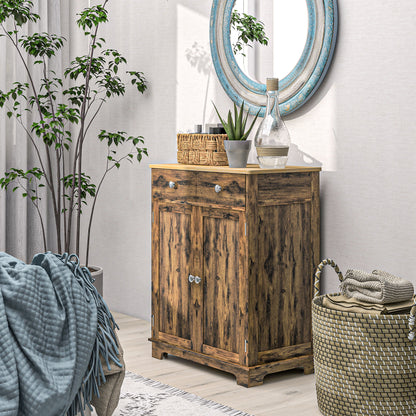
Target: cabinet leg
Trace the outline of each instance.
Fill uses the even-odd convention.
[[[236,378],[237,384],[247,388],[250,387],[258,386],[263,384],[264,376],[266,375],[250,375],[249,371],[245,371],[243,370],[240,372],[235,374]]]
[[[311,363],[304,365],[304,375],[308,375],[314,373],[314,367],[313,360]]]
[[[154,344],[152,344],[152,357],[157,359],[162,360],[163,358],[167,358],[167,356],[168,354],[161,349],[161,348]]]

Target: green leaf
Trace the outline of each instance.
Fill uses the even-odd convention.
[[[235,130],[233,124],[232,115],[230,110],[228,113],[228,124],[230,127],[230,134],[228,135],[228,139],[231,140],[236,140]]]
[[[243,141],[244,140],[249,136],[249,135],[256,121],[261,110],[260,108],[256,115],[248,131],[245,133]]]
[[[225,130],[227,131],[228,126],[227,124],[222,118],[219,113],[217,108],[216,107],[214,103],[213,104],[213,105],[218,116]]]

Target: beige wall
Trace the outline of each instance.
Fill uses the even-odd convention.
[[[286,120],[294,145],[291,150],[290,163],[305,164],[313,162],[323,165],[321,193],[322,197],[322,257],[331,256],[345,269],[352,266],[370,270],[377,268],[385,269],[416,281],[413,253],[416,246],[416,165],[414,161],[416,150],[415,96],[414,87],[416,16],[413,0],[402,0],[400,8],[394,0],[379,1],[339,0],[340,22],[338,44],[332,68],[321,88],[305,107]],[[191,129],[195,123],[216,121],[212,108],[211,99],[224,111],[232,104],[219,84],[209,62],[209,20],[211,0],[124,0],[110,2],[110,23],[106,25],[105,32],[109,44],[124,52],[132,68],[144,71],[149,81],[149,89],[142,98],[133,93],[107,107],[97,125],[144,135],[151,156],[139,166],[126,166],[111,176],[105,185],[95,220],[91,261],[105,268],[105,296],[112,309],[148,319],[150,315],[151,266],[150,231],[151,215],[149,163],[176,161],[176,131]],[[104,161],[96,144],[91,142],[90,164],[95,165],[97,174],[102,170]],[[331,290],[336,288],[335,276],[329,274]],[[191,60],[197,56],[199,65],[193,66]]]

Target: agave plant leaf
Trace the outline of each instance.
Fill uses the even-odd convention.
[[[245,128],[245,127],[242,122],[244,109],[244,100],[242,103],[242,108],[241,106],[240,112],[236,121],[236,125],[238,126],[239,132],[239,136],[238,134],[239,140],[245,140],[243,139]]]
[[[234,102],[234,113],[235,131],[235,138],[236,140],[240,140],[244,132],[241,129],[241,123],[239,123],[239,116],[237,110],[236,104]]]
[[[261,110],[260,108],[256,115],[250,127],[246,133],[245,133],[243,137],[245,137],[241,140],[245,140],[249,135],[256,121]]]
[[[227,124],[222,118],[220,115],[218,110],[214,103],[213,104],[213,105],[220,120],[225,130],[227,130],[228,125]]]
[[[229,111],[228,114],[228,125],[230,126],[231,134],[232,135],[228,135],[228,139],[231,140],[236,140],[235,129],[233,123],[231,111]]]
[[[232,126],[231,126],[224,121],[220,115],[217,108],[216,107],[214,103],[213,102],[214,107],[221,122],[225,130],[228,137],[233,137],[234,132],[233,134]]]
[[[249,112],[247,112],[244,120],[242,124],[242,130],[244,133],[246,125],[249,114]]]

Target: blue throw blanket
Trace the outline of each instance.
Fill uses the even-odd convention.
[[[99,356],[103,356],[108,364],[110,359],[119,365],[117,357],[118,351],[114,333],[115,323],[107,307],[92,285],[90,275],[87,269],[79,267],[78,259],[64,255],[60,256],[49,253],[35,255],[31,265],[27,265],[21,261],[5,253],[0,253],[0,416],[71,416],[85,408],[85,404],[90,402],[93,394],[98,395],[98,387],[105,379]]]

